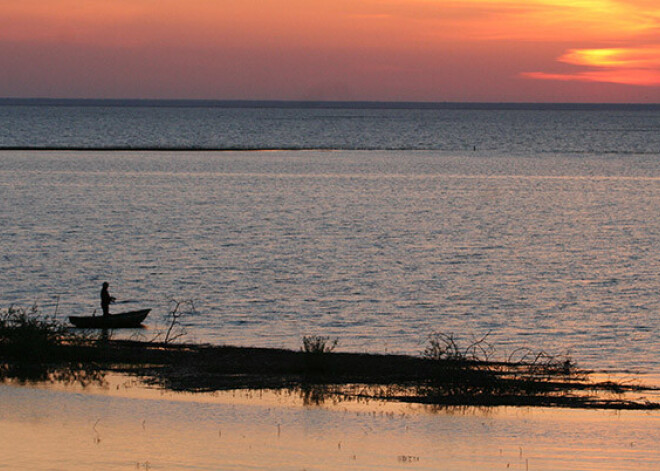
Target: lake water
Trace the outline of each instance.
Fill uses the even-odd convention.
[[[339,338],[339,350],[420,354],[433,330],[455,335],[463,345],[486,334],[501,359],[523,346],[552,353],[569,353],[581,366],[660,373],[660,296],[660,107],[483,107],[422,109],[165,107],[129,106],[5,106],[0,106],[0,149],[0,175],[0,282],[3,307],[38,303],[44,313],[87,315],[97,308],[101,282],[109,280],[114,297],[137,301],[113,309],[147,306],[154,309],[143,337],[154,336],[171,298],[195,300],[196,313],[183,319],[189,339],[213,343],[300,348],[302,335],[325,335]],[[39,147],[58,150],[24,150]]]
[[[40,470],[245,470],[337,470],[443,470],[462,471],[485,470],[554,471],[656,471],[660,465],[660,416],[659,412],[508,408],[479,409],[475,408],[436,409],[411,405],[352,402],[309,407],[300,405],[294,394],[261,391],[187,395],[144,390],[112,380],[107,388],[49,390],[0,384],[0,468]]]

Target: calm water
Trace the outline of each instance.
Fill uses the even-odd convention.
[[[453,333],[463,342],[488,333],[501,358],[520,346],[572,355],[584,367],[660,371],[659,323],[660,297],[660,110],[648,109],[554,110],[423,110],[28,107],[0,107],[0,147],[147,147],[282,148],[280,152],[142,151],[0,151],[0,282],[3,306],[39,304],[45,313],[90,314],[97,306],[101,282],[108,280],[116,297],[154,308],[151,328],[140,335],[152,336],[170,298],[194,299],[198,314],[185,319],[190,338],[220,344],[299,347],[304,334],[338,336],[340,350],[420,353],[431,331]]]
[[[292,470],[440,470],[463,471],[483,470],[554,471],[656,471],[660,465],[660,451],[657,446],[660,435],[660,413],[628,411],[622,412],[500,408],[487,410],[469,409],[434,412],[414,406],[351,403],[328,407],[293,407],[284,395],[239,392],[213,396],[134,395],[135,390],[112,386],[105,391],[80,393],[22,388],[0,385],[0,469],[65,470]]]
[[[125,148],[229,149],[234,150],[257,149],[412,150],[460,151],[476,149],[500,155],[556,153],[560,152],[608,154],[657,154],[660,150],[660,105],[554,105],[428,104],[423,108],[389,108],[384,104],[373,104],[367,109],[348,104],[342,106],[319,103],[300,109],[284,102],[275,107],[256,108],[254,103],[232,108],[197,102],[197,106],[123,106],[124,102],[112,102],[115,106],[8,106],[0,99],[0,147]]]

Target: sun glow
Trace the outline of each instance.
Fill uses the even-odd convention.
[[[611,17],[612,23],[604,23],[598,42],[607,43],[617,42],[619,47],[579,48],[572,48],[557,58],[557,62],[580,67],[584,69],[571,72],[556,73],[550,72],[530,72],[522,73],[522,77],[545,80],[612,83],[616,84],[653,87],[660,85],[660,45],[654,42],[648,45],[648,39],[657,39],[660,29],[660,7],[656,2],[644,1],[634,2],[612,1],[594,1],[592,2],[575,2]],[[612,30],[608,31],[607,26],[615,26]],[[614,18],[619,17],[623,22]]]
[[[560,62],[573,65],[587,67],[591,69],[570,73],[558,74],[538,72],[524,74],[530,78],[549,80],[595,82],[602,82],[642,86],[660,86],[660,45],[622,48],[578,49],[571,50],[557,59]]]
[[[616,48],[571,50],[557,60],[571,64],[596,67],[611,67],[624,68],[655,69],[660,68],[660,45],[654,45],[635,48]]]

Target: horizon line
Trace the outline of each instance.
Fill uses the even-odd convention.
[[[478,101],[402,101],[358,100],[328,100],[242,99],[196,99],[174,98],[92,98],[0,97],[0,106],[38,106],[42,105],[59,106],[86,106],[185,107],[252,108],[361,108],[384,109],[477,109],[485,107],[493,109],[531,109],[535,107],[563,110],[574,108],[579,109],[629,108],[648,109],[660,107],[660,103],[622,102],[536,102]]]

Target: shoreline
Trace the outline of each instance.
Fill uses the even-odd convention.
[[[117,372],[139,378],[142,382],[165,390],[195,393],[229,390],[287,390],[300,392],[306,404],[320,404],[326,400],[371,399],[389,402],[425,404],[442,407],[465,406],[491,407],[496,406],[561,407],[566,408],[660,410],[660,386],[642,384],[623,379],[594,380],[595,371],[577,367],[572,357],[554,356],[527,348],[519,350],[518,360],[492,361],[493,349],[484,336],[466,347],[458,344],[453,336],[437,332],[430,336],[428,345],[420,356],[393,354],[335,352],[338,340],[316,335],[303,336],[301,349],[244,347],[183,342],[180,337],[177,305],[162,341],[113,339],[109,330],[95,331],[72,329],[55,319],[39,315],[36,306],[29,310],[12,308],[0,313],[0,380],[29,383],[103,384],[108,373]]]
[[[115,372],[130,375],[148,385],[175,392],[204,393],[233,390],[286,390],[299,392],[305,404],[321,404],[327,400],[378,400],[395,403],[425,404],[441,407],[468,406],[491,407],[499,406],[631,410],[659,410],[658,387],[621,381],[595,381],[590,378],[596,372],[575,367],[570,361],[551,358],[542,361],[514,362],[483,361],[472,359],[432,358],[390,354],[347,353],[328,350],[304,351],[269,348],[222,346],[203,344],[149,342],[130,340],[97,340],[58,344],[55,354],[42,361],[6,358],[0,366],[0,378],[26,383],[59,382],[86,384],[103,384],[105,374]],[[646,395],[656,396],[652,402]]]

